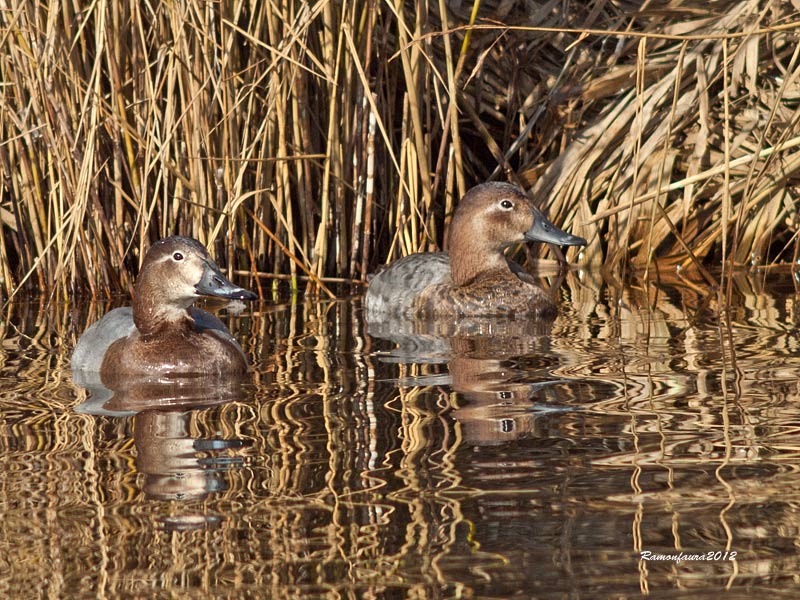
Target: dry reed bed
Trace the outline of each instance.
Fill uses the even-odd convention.
[[[560,3],[446,1],[419,3],[247,2],[93,3],[80,11],[67,2],[0,2],[0,190],[0,277],[4,296],[28,287],[63,296],[83,287],[100,296],[129,286],[141,254],[151,240],[175,232],[199,237],[229,269],[259,276],[362,279],[383,260],[441,244],[447,219],[461,192],[487,178],[507,178],[530,187],[555,220],[590,238],[590,247],[571,259],[616,270],[655,264],[709,265],[795,261],[797,253],[795,196],[800,158],[797,8],[781,0],[659,3],[607,2],[571,3],[572,14],[560,14]]]

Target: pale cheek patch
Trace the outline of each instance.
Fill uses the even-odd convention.
[[[182,280],[177,280],[170,283],[166,290],[165,296],[164,300],[174,304],[181,310],[189,307],[200,295],[195,288],[194,284],[188,281]]]

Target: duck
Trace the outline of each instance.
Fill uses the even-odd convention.
[[[376,321],[386,316],[425,319],[459,316],[466,317],[521,316],[538,317],[555,317],[558,309],[551,298],[521,266],[509,260],[503,251],[513,244],[535,241],[567,246],[584,246],[587,240],[561,230],[546,218],[521,188],[505,182],[487,182],[469,189],[457,206],[448,230],[447,252],[430,252],[411,254],[392,263],[370,278],[364,301],[367,321]]]
[[[235,300],[255,300],[257,295],[231,282],[224,276],[203,245],[191,237],[172,236],[156,241],[146,253],[135,285],[132,306],[114,309],[88,328],[79,338],[71,359],[73,373],[98,374],[103,383],[124,381],[128,378],[158,378],[193,375],[210,376],[242,375],[248,371],[247,359],[241,347],[220,319],[208,312],[193,306],[194,301],[202,295]]]

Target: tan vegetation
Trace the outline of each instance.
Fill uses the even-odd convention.
[[[198,237],[231,270],[251,274],[264,292],[268,277],[360,279],[386,259],[440,245],[449,214],[462,191],[492,177],[526,184],[555,221],[590,239],[589,248],[569,259],[594,267],[713,266],[797,262],[795,201],[800,163],[799,3],[777,0],[564,3],[540,1],[336,2],[200,2],[196,0],[128,4],[105,0],[76,11],[74,2],[0,2],[0,190],[0,288],[6,296],[25,287],[62,295],[84,288],[99,296],[129,286],[143,249],[154,239],[174,232]]]

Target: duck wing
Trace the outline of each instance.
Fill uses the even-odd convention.
[[[399,259],[383,270],[375,274],[369,282],[369,287],[365,296],[365,309],[368,319],[380,317],[379,315],[402,314],[411,309],[422,291],[428,287],[450,281],[451,275],[449,254],[442,252],[436,253],[418,253]]]
[[[105,354],[109,346],[118,339],[129,336],[136,331],[133,319],[131,307],[122,307],[111,310],[98,321],[93,324],[82,334],[77,343],[72,356],[71,363],[72,370],[81,371],[99,372]]]

